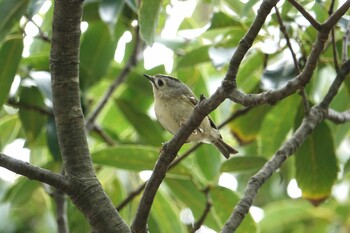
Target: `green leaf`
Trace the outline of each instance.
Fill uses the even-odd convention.
[[[291,232],[286,229],[290,229],[292,233],[295,228],[296,224],[313,219],[313,217],[306,202],[301,201],[297,200],[290,201],[282,200],[284,201],[273,202],[269,204],[264,208],[265,212],[265,216],[259,223],[260,228],[262,232]]]
[[[217,222],[217,224],[221,229],[231,214],[234,207],[240,199],[237,194],[233,192],[233,191],[223,187],[218,186],[211,189],[209,193],[212,201],[212,208],[210,212],[213,216],[213,217]],[[238,233],[251,232],[257,232],[257,227],[255,223],[250,214],[247,214],[239,227],[236,232]]]
[[[83,37],[81,44],[80,69],[80,73],[82,89],[86,89],[97,82],[105,75],[114,56],[117,42],[111,39],[107,26],[101,22],[93,22],[95,23],[90,23],[88,28]]]
[[[21,206],[27,202],[31,197],[34,191],[42,185],[38,182],[29,180],[26,178],[20,178],[7,192],[4,197],[4,201],[8,201],[11,202],[12,208],[16,208],[17,206]]]
[[[154,41],[155,30],[157,25],[157,21],[161,5],[161,1],[159,0],[147,0],[145,1],[141,1],[140,9],[139,13],[139,17],[140,33],[141,37],[148,45],[152,45]]]
[[[46,0],[31,0],[27,11],[28,11],[28,15],[29,17],[33,17],[34,15],[38,13],[38,12],[44,4],[45,4]]]
[[[202,212],[205,208],[206,203],[206,199],[204,193],[198,190],[198,189],[191,180],[187,179],[175,179],[167,178],[165,179],[167,186],[171,189],[172,193],[176,196],[176,198],[185,204],[185,206],[191,209],[195,218],[196,219],[197,219],[201,216]]]
[[[42,128],[46,121],[46,116],[39,112],[35,111],[35,107],[39,107],[39,108],[44,106],[44,102],[42,96],[37,88],[32,86],[33,87],[26,87],[22,88],[20,95],[20,105],[29,107],[29,109],[27,108],[20,107],[19,111],[19,115],[29,143],[34,142],[41,132]]]
[[[115,101],[119,108],[125,116],[126,118],[132,125],[137,132],[142,138],[145,141],[155,146],[160,146],[163,141],[164,143],[164,140],[162,136],[162,131],[158,123],[150,119],[148,115],[142,112],[141,112],[133,106],[134,105],[129,102],[121,99],[116,99]]]
[[[249,0],[245,5],[244,3],[244,7],[242,12],[241,13],[241,17],[246,16],[247,16],[247,17],[252,15],[253,14],[253,10],[252,10],[254,6],[258,1],[259,3],[259,0]]]
[[[99,9],[99,14],[103,22],[107,24],[112,36],[114,34],[115,26],[117,23],[119,17],[123,9],[125,4],[125,0],[103,0],[100,2]]]
[[[5,115],[4,117],[0,118],[0,133],[1,131],[0,138],[0,151],[8,144],[14,140],[17,136],[20,130],[21,125],[17,115]]]
[[[94,163],[102,165],[114,167],[138,172],[146,170],[153,170],[155,164],[159,156],[159,149],[155,147],[136,145],[121,145],[119,146],[111,147],[92,152],[92,156]],[[189,174],[188,170],[181,165],[179,165],[170,170],[169,174],[183,175],[187,175]]]
[[[263,87],[263,89],[267,90],[270,89],[275,89],[279,88],[283,86],[290,80],[297,76],[297,72],[294,65],[292,61],[287,58],[283,57],[284,55],[280,54],[282,55],[276,57],[275,61],[269,66],[266,69],[263,74],[261,79]]]
[[[270,157],[280,146],[286,137],[289,131],[293,128],[295,115],[296,115],[297,109],[296,107],[300,106],[300,96],[295,94],[281,101],[272,108],[266,116],[263,121],[260,133],[261,146],[261,154],[266,157]]]
[[[195,158],[196,158],[198,164],[201,171],[202,175],[206,180],[210,181],[214,181],[219,175],[221,156],[221,155],[213,145],[203,144],[197,149]]]
[[[44,52],[40,52],[42,53],[31,54],[29,57],[23,58],[21,63],[25,66],[33,68],[34,70],[49,71],[49,64],[48,53]]]
[[[215,13],[214,14],[211,21],[211,25],[209,29],[208,30],[220,28],[223,28],[235,26],[240,26],[241,24],[241,23],[237,21],[232,19],[233,18],[220,11]]]
[[[58,142],[57,130],[56,127],[55,118],[52,116],[50,116],[47,121],[46,126],[46,137],[48,145],[49,150],[55,161],[59,161],[61,158],[60,150]]]
[[[19,23],[19,21],[22,16],[27,8],[27,6],[29,2],[29,0],[4,0],[0,1],[0,41],[4,40],[3,39],[10,31],[16,23]]]
[[[22,38],[15,38],[17,39],[12,39],[5,41],[5,42],[0,49],[0,57],[3,59],[0,59],[0,84],[1,88],[0,95],[0,108],[6,103],[11,86],[13,81],[20,61],[22,56],[23,46]]]
[[[184,225],[178,220],[180,220],[178,216],[180,211],[179,207],[175,205],[176,204],[171,201],[171,197],[166,195],[163,191],[158,191],[155,198],[153,205],[152,204],[151,214],[156,222],[159,228],[160,232],[178,232],[176,233],[186,232],[184,228]]]
[[[208,62],[210,62],[210,58],[208,52],[210,46],[201,46],[203,47],[196,48],[189,52],[179,60],[179,61],[177,65],[178,70],[179,68],[192,67],[201,63]]]
[[[139,172],[140,171],[149,170],[153,170],[155,162],[158,158],[159,150],[158,148],[148,146],[130,145],[120,145],[122,146],[111,147],[97,151],[92,153],[93,162],[97,164],[116,167],[118,168],[130,170]]]
[[[333,185],[336,180],[338,169],[331,132],[326,123],[320,123],[312,133],[295,153],[296,179],[301,190],[303,197],[307,199],[315,205],[319,204],[329,197]]]
[[[235,136],[241,144],[245,144],[250,143],[256,139],[259,134],[260,128],[265,117],[271,109],[272,107],[268,105],[263,105],[254,108],[247,113],[243,116],[235,119],[235,120],[230,123],[230,127],[231,131]]]
[[[238,86],[248,93],[250,92],[259,84],[261,76],[263,70],[264,62],[263,54],[261,52],[255,51],[255,52],[248,55],[243,61],[238,72],[237,77],[237,82]]]
[[[221,167],[221,172],[235,172],[239,173],[246,172],[253,172],[257,171],[262,168],[267,161],[265,158],[253,156],[234,156],[228,160],[223,163]]]

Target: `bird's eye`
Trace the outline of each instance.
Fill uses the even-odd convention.
[[[159,79],[157,82],[158,86],[163,86],[164,84],[164,82],[163,81]]]

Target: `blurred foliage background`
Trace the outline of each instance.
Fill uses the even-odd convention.
[[[88,131],[87,135],[98,178],[116,206],[142,185],[152,170],[162,143],[170,139],[171,135],[161,128],[154,116],[151,85],[141,74],[168,73],[186,83],[196,94],[208,96],[218,87],[227,70],[227,65],[236,47],[254,19],[261,1],[198,0],[174,1],[145,0],[140,3],[134,0],[86,0],[84,4],[80,57],[81,100],[87,120],[106,92],[117,79],[121,82]],[[227,161],[210,145],[202,145],[170,170],[156,197],[149,221],[149,232],[188,232],[209,206],[209,210],[200,232],[218,232],[226,221],[252,175],[268,160],[299,125],[304,114],[302,97],[297,93],[274,105],[264,105],[245,110],[242,106],[226,101],[211,116],[218,125],[233,116],[233,120],[226,122],[221,131],[225,140],[241,152]],[[49,66],[50,44],[53,2],[49,0],[0,0],[0,151],[53,171],[61,172],[61,163],[52,106]],[[239,232],[350,232],[349,173],[350,169],[349,124],[336,125],[330,122],[323,122],[302,146],[260,190],[250,214],[239,228]],[[56,232],[55,208],[50,187],[22,177],[17,178],[1,169],[0,174],[0,232]],[[256,41],[241,65],[237,79],[238,88],[247,93],[258,93],[265,90],[279,88],[298,74],[276,14],[274,10],[268,18]],[[277,8],[297,58],[298,65],[302,68],[318,33],[287,0],[278,4]],[[308,103],[312,105],[319,103],[336,75],[332,43],[328,42],[309,85],[305,89]],[[321,23],[326,20],[333,2],[335,9],[340,2],[303,0],[299,3]],[[68,221],[71,232],[89,232],[89,225],[80,212],[68,201]],[[348,78],[330,107],[341,112],[350,108],[350,83]],[[349,12],[337,25],[334,31],[334,42],[338,57],[342,56],[343,39],[349,23]],[[127,223],[131,223],[141,196],[137,195],[119,211]],[[194,146],[186,143],[180,151],[179,157]],[[238,117],[233,114],[243,111]],[[127,75],[120,79],[123,72]]]

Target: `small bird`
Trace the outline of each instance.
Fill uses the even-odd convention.
[[[172,134],[175,135],[180,128],[190,116],[198,101],[189,87],[176,78],[169,76],[160,74],[152,76],[145,74],[143,75],[151,82],[153,89],[155,103],[154,106],[156,116],[162,126]],[[217,127],[208,115],[203,120],[199,127],[192,132],[187,141],[188,142],[198,142],[211,143],[228,159],[231,155],[239,152],[223,141],[221,134],[219,132]]]

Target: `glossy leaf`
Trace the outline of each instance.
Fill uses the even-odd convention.
[[[39,112],[34,109],[37,108],[44,108],[44,102],[42,97],[39,91],[36,87],[33,86],[29,88],[25,87],[21,90],[20,99],[20,105],[28,106],[28,108],[23,107],[19,109],[19,114],[24,130],[25,130],[28,142],[34,142],[41,132],[42,128],[46,121],[46,116]]]
[[[150,119],[149,116],[135,108],[133,105],[126,101],[119,99],[118,98],[115,102],[124,115],[127,120],[131,123],[137,133],[141,136],[143,140],[155,146],[160,146],[163,141],[164,143],[164,140],[162,136],[162,131],[159,124],[156,122]]]
[[[296,179],[301,190],[303,197],[307,199],[315,205],[318,205],[329,197],[333,185],[337,177],[338,168],[334,148],[332,136],[328,126],[324,123],[320,123],[312,133],[295,153]]]
[[[259,83],[261,78],[261,74],[263,70],[263,65],[264,61],[263,54],[258,52],[255,52],[249,55],[243,60],[237,75],[237,82],[240,87],[241,88],[248,93],[249,93],[254,90],[254,89]]]
[[[151,210],[151,214],[153,217],[155,221],[157,221],[160,232],[179,232],[177,233],[185,232],[184,226],[180,221],[179,214],[180,210],[178,206],[176,206],[171,200],[170,202],[171,198],[169,195],[165,195],[165,193],[161,191],[159,191],[156,196]]]
[[[8,201],[11,202],[13,208],[17,206],[20,206],[26,203],[31,197],[34,191],[42,185],[38,182],[29,180],[26,178],[20,178],[7,192],[4,197],[4,201]]]
[[[259,134],[260,128],[265,117],[271,109],[272,107],[267,105],[264,105],[256,107],[243,116],[235,119],[229,124],[230,126],[231,131],[235,136],[241,144],[246,144],[251,142],[255,140]]]
[[[189,52],[183,57],[180,59],[177,65],[177,68],[193,67],[195,65],[206,62],[209,62],[210,60],[209,53],[208,55],[209,46],[203,46],[198,48],[197,48]]]
[[[105,75],[110,64],[113,59],[117,43],[112,40],[106,25],[100,22],[98,23],[91,23],[88,28],[84,35],[81,43],[80,66],[80,70],[81,84],[84,89],[99,81],[103,75]]]
[[[313,217],[309,209],[309,205],[304,202],[296,200],[291,201],[293,202],[283,201],[279,201],[272,203],[268,204],[265,209],[265,216],[262,220],[258,225],[260,226],[262,232],[277,232],[289,229],[293,230],[298,223],[305,221],[311,220]],[[319,208],[317,211],[319,212]]]
[[[114,33],[115,26],[122,11],[125,3],[125,1],[121,0],[102,0],[100,3],[99,10],[99,14],[103,22],[105,22],[108,26],[110,31],[112,36]]]
[[[92,152],[92,156],[94,163],[102,165],[112,166],[115,167],[135,171],[152,170],[159,153],[159,149],[154,147],[145,146],[129,145],[120,146],[103,149],[95,152]]]
[[[17,115],[7,115],[5,116],[0,118],[0,133],[1,131],[0,138],[0,151],[2,151],[5,146],[13,141],[17,136],[21,128],[21,125]]]
[[[225,223],[228,219],[231,214],[233,209],[240,199],[238,195],[231,190],[223,187],[218,186],[211,189],[209,193],[212,201],[212,209],[210,212],[213,216],[213,218],[217,221],[217,225],[221,228]],[[239,227],[236,232],[240,233],[249,232],[257,232],[257,227],[255,223],[250,214],[247,214],[244,219],[242,223]]]
[[[4,1],[0,1],[0,41],[2,41],[4,37],[8,34],[15,24],[19,23],[19,21],[22,16],[25,12],[29,2],[29,0],[12,0],[10,1],[6,0],[2,0]]]
[[[286,137],[289,131],[293,128],[294,120],[298,108],[296,107],[300,106],[301,97],[295,94],[281,101],[272,108],[266,116],[263,121],[260,133],[261,143],[261,152],[263,156],[267,157],[271,157],[276,151],[280,146]]]
[[[121,145],[119,146],[111,147],[92,152],[92,157],[94,163],[107,166],[111,166],[117,168],[129,170],[138,172],[146,170],[153,170],[155,164],[158,158],[159,154],[159,148],[147,146],[135,145]],[[172,169],[171,168],[170,174],[188,175],[190,173],[183,166],[179,165]]]
[[[218,178],[221,160],[221,156],[222,156],[218,151],[213,145],[203,144],[197,149],[196,154],[196,159],[203,177],[205,177],[205,179],[209,181],[213,181]]]
[[[193,212],[195,219],[198,219],[202,213],[202,212],[205,208],[206,200],[204,193],[200,192],[199,190],[190,179],[178,179],[166,178],[166,183],[173,193],[180,201],[184,203],[186,207],[190,208]]]
[[[161,1],[159,0],[150,0],[146,1],[141,1],[139,16],[140,34],[142,38],[148,45],[152,45],[154,41],[155,30],[157,25],[157,21],[161,5]]]
[[[241,25],[242,24],[237,21],[232,19],[233,18],[224,13],[220,11],[213,14],[213,16],[211,20],[211,25],[209,29],[209,30],[213,29],[230,27],[235,26]]]
[[[265,158],[253,156],[236,156],[232,157],[223,163],[221,167],[221,172],[233,172],[237,173],[248,172],[253,172],[257,171],[262,168],[267,161]]]
[[[46,137],[49,150],[55,161],[59,161],[61,159],[60,148],[59,148],[57,132],[55,120],[53,116],[50,116],[46,124]]]
[[[1,88],[0,97],[0,109],[7,101],[8,95],[18,67],[21,58],[23,47],[23,43],[21,38],[17,38],[15,39],[11,39],[4,42],[0,49],[0,57],[3,59],[0,59],[0,84]]]

